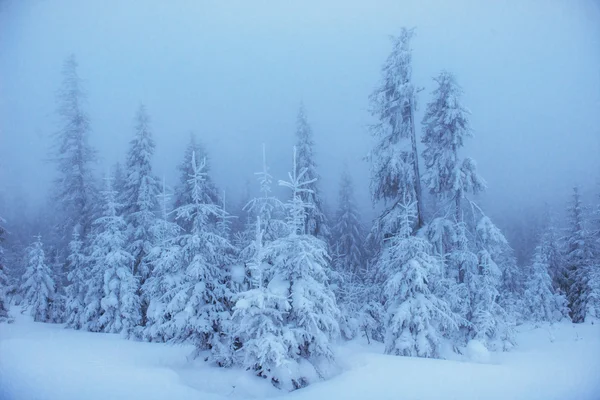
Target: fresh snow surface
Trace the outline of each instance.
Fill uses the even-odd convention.
[[[0,400],[139,399],[162,399],[187,400],[286,398],[299,400],[404,399],[544,399],[600,400],[600,325],[564,323],[536,328],[530,325],[518,326],[518,347],[509,353],[489,353],[477,342],[470,343],[464,357],[452,355],[452,360],[437,360],[383,355],[383,345],[368,345],[359,339],[336,348],[340,373],[329,380],[292,393],[281,392],[262,379],[240,369],[223,369],[208,365],[199,359],[190,362],[187,357],[193,346],[178,346],[130,341],[117,335],[65,330],[62,325],[36,323],[13,307],[14,324],[0,324]]]

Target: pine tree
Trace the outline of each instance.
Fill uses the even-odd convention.
[[[51,311],[54,291],[55,291],[54,282],[51,276],[51,271],[45,260],[45,256],[41,236],[37,235],[36,239],[29,249],[27,268],[22,279],[23,283],[21,287],[25,304],[24,308],[28,309],[35,322],[50,322],[52,319]]]
[[[137,290],[137,295],[141,295],[141,286],[150,275],[152,271],[152,266],[149,262],[148,256],[154,244],[153,230],[157,220],[155,212],[158,211],[158,202],[159,184],[152,172],[152,167],[151,163],[155,148],[155,144],[152,138],[149,123],[149,117],[144,106],[141,105],[136,116],[135,136],[130,143],[126,166],[127,175],[124,185],[123,201],[124,205],[123,213],[128,226],[128,243],[127,250],[134,257],[133,266],[133,273],[140,286]],[[149,299],[141,297],[142,307],[142,325],[146,324],[146,315]]]
[[[332,265],[335,269],[334,290],[339,307],[342,311],[340,325],[343,336],[347,339],[352,339],[359,329],[359,324],[356,320],[363,301],[360,297],[364,290],[363,281],[365,273],[364,266],[366,258],[364,247],[364,231],[355,202],[353,184],[346,165],[342,174],[339,193],[339,203],[332,232]]]
[[[226,268],[231,262],[228,253],[232,247],[226,239],[218,235],[209,224],[211,219],[217,220],[225,213],[219,206],[205,201],[210,201],[206,193],[207,187],[204,181],[206,175],[204,159],[199,165],[193,152],[190,162],[192,171],[188,180],[188,194],[182,198],[191,198],[191,202],[180,206],[175,210],[177,219],[186,221],[190,228],[189,233],[184,233],[175,239],[180,249],[173,255],[178,264],[171,267],[171,285],[162,297],[164,314],[159,317],[160,331],[166,336],[177,342],[192,342],[196,349],[194,355],[198,355],[205,350],[212,350],[213,358],[218,360],[227,355],[222,354],[222,344],[230,339],[222,337],[226,334],[224,326],[229,318],[228,303],[230,295],[225,284],[226,276]]]
[[[442,276],[439,261],[431,255],[431,245],[425,240],[419,237],[412,236],[412,229],[416,215],[416,205],[413,203],[401,205],[403,210],[399,233],[395,236],[388,239],[389,243],[385,248],[380,263],[391,272],[385,286],[386,304],[388,312],[385,343],[387,354],[438,358],[443,332],[457,328],[456,318],[445,300],[437,297],[432,290],[432,282]]]
[[[9,303],[7,298],[7,294],[9,287],[9,283],[8,278],[6,274],[6,261],[4,253],[4,245],[6,229],[4,227],[5,220],[0,216],[0,323],[5,322],[12,322],[13,319],[9,312]]]
[[[325,243],[317,237],[305,233],[307,210],[312,204],[302,201],[302,193],[309,191],[314,179],[305,180],[307,169],[298,170],[295,148],[293,169],[289,176],[289,181],[279,181],[280,185],[287,187],[292,190],[292,196],[287,204],[288,214],[289,235],[269,243],[265,248],[265,258],[272,267],[267,280],[270,292],[290,300],[289,309],[284,315],[285,330],[284,335],[287,345],[287,358],[295,362],[286,366],[286,375],[275,377],[275,381],[287,388],[291,381],[291,387],[296,389],[307,385],[314,377],[309,376],[298,367],[302,362],[315,367],[320,360],[332,361],[334,357],[331,344],[334,339],[339,336],[339,312],[334,295],[328,285],[327,269],[329,265],[329,257]]]
[[[262,224],[259,217],[257,217],[255,237],[253,241],[256,250],[248,265],[250,280],[250,286],[248,290],[242,292],[235,296],[236,301],[233,314],[233,326],[237,327],[234,335],[240,343],[242,356],[241,363],[246,369],[255,371],[257,375],[270,380],[276,387],[284,375],[283,371],[292,361],[288,355],[288,340],[284,333],[287,329],[284,325],[284,317],[291,307],[288,298],[273,291],[268,285],[268,279],[270,275],[269,267],[266,263],[263,242]]]
[[[301,105],[297,116],[296,135],[297,162],[299,170],[306,170],[305,178],[309,183],[305,188],[310,189],[301,193],[301,197],[302,201],[310,206],[306,211],[305,227],[304,230],[307,234],[313,235],[323,240],[327,241],[330,233],[324,207],[323,201],[318,184],[320,177],[317,171],[317,167],[314,154],[314,143],[312,130],[307,120],[305,110],[303,105]]]
[[[132,272],[133,256],[125,250],[125,233],[126,225],[124,219],[118,215],[118,209],[120,205],[116,203],[117,193],[113,190],[109,178],[107,178],[107,188],[104,192],[104,208],[102,216],[94,221],[93,239],[91,245],[90,261],[92,265],[91,273],[88,282],[88,288],[85,298],[86,306],[82,320],[83,325],[90,331],[100,331],[130,335],[140,321],[140,301],[137,294],[138,282]]]
[[[455,204],[455,221],[463,221],[461,201],[467,192],[476,194],[485,188],[485,181],[476,173],[476,163],[470,158],[465,158],[461,163],[458,153],[463,146],[465,139],[472,136],[469,124],[469,112],[461,103],[462,88],[457,84],[454,75],[444,70],[435,80],[438,85],[433,94],[433,99],[427,106],[422,124],[424,133],[422,139],[425,146],[423,153],[423,158],[426,169],[422,179],[431,193],[439,199],[443,201],[453,200]]]
[[[402,28],[400,35],[393,39],[393,48],[382,68],[382,81],[371,96],[372,107],[371,112],[379,121],[371,130],[377,142],[368,158],[371,163],[371,188],[374,201],[383,201],[387,207],[377,223],[380,240],[387,235],[394,235],[397,230],[395,223],[397,215],[396,207],[407,198],[409,202],[415,201],[417,205],[416,230],[423,225],[423,209],[417,149],[414,117],[416,102],[416,92],[412,82],[412,51],[410,47],[410,41],[414,33],[413,29]]]
[[[333,245],[334,253],[336,257],[333,264],[338,265],[351,275],[359,276],[363,271],[365,252],[363,247],[364,235],[364,230],[361,222],[359,213],[355,203],[353,182],[346,166],[342,174],[339,193],[339,203],[334,226],[332,230]]]
[[[66,289],[67,298],[66,309],[66,326],[77,329],[82,329],[82,317],[85,307],[85,301],[87,270],[89,266],[87,258],[84,252],[83,243],[80,237],[78,227],[74,227],[71,241],[69,244],[69,254],[67,258],[68,270],[68,285]]]
[[[525,295],[525,301],[527,317],[534,322],[555,322],[560,320],[568,314],[567,302],[565,297],[559,293],[556,293],[552,285],[552,280],[549,273],[549,264],[544,251],[544,245],[541,244],[536,247],[532,262],[528,279],[526,284]]]
[[[598,267],[594,258],[593,249],[589,232],[586,228],[579,190],[576,186],[573,193],[573,200],[568,209],[569,219],[569,228],[566,240],[565,261],[567,272],[567,297],[572,321],[577,323],[586,321],[589,315],[591,319],[599,317],[600,305],[600,289],[598,277]]]
[[[95,153],[88,142],[90,131],[89,117],[84,109],[86,98],[77,70],[78,65],[74,56],[72,54],[65,62],[63,68],[63,82],[59,94],[59,114],[61,118],[61,128],[56,135],[55,161],[57,165],[59,176],[56,181],[56,202],[62,211],[61,225],[59,234],[61,241],[67,241],[74,227],[79,226],[81,230],[81,234],[84,238],[91,228],[96,194],[92,173],[92,164],[95,159]]]
[[[143,330],[143,336],[146,340],[164,342],[172,339],[174,333],[168,334],[163,330],[165,318],[167,314],[165,310],[166,305],[163,299],[164,295],[175,288],[182,282],[181,263],[181,251],[176,239],[181,233],[181,228],[175,223],[169,220],[170,196],[163,178],[162,192],[159,196],[159,202],[161,211],[160,216],[154,229],[153,235],[156,239],[155,244],[148,256],[149,261],[154,267],[153,272],[141,288],[145,298],[150,299],[147,315],[148,320]]]
[[[194,155],[196,164],[195,168],[199,167],[201,162],[204,164],[203,169],[204,178],[201,183],[202,187],[201,194],[203,203],[216,205],[221,204],[218,191],[210,176],[210,161],[204,145],[197,140],[195,134],[192,133],[188,144],[185,151],[183,161],[178,167],[180,174],[180,184],[175,188],[174,203],[175,210],[184,205],[193,203],[188,182],[194,171],[192,164],[192,156]],[[184,219],[177,219],[177,223],[188,233],[191,228],[191,222]],[[215,224],[217,219],[216,215],[209,218],[211,223]]]

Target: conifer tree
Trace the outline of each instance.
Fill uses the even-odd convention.
[[[386,305],[388,310],[385,344],[387,354],[438,358],[443,332],[458,328],[457,319],[446,301],[436,296],[433,290],[433,282],[441,277],[441,269],[438,260],[431,255],[431,245],[423,238],[412,236],[413,219],[416,218],[416,205],[412,204],[403,204],[399,231],[396,236],[389,238],[390,243],[385,248],[380,262],[389,272],[390,277],[385,284]]]
[[[130,148],[127,156],[126,171],[127,175],[124,184],[124,192],[122,196],[124,204],[123,211],[128,230],[128,243],[127,250],[134,257],[133,264],[133,273],[140,286],[137,290],[137,295],[141,295],[141,286],[150,275],[152,271],[152,266],[149,262],[148,256],[154,244],[153,230],[157,220],[155,214],[158,210],[158,204],[159,184],[152,172],[152,159],[155,148],[149,124],[149,117],[144,106],[142,104],[137,112],[134,138],[130,143]],[[142,298],[142,324],[146,323],[146,310],[150,299]]]
[[[4,245],[6,230],[4,227],[5,220],[0,216],[0,323],[5,322],[12,322],[13,319],[9,312],[9,305],[7,297],[7,293],[9,288],[9,283],[8,278],[6,272],[6,260],[4,252]]]
[[[195,134],[191,132],[189,142],[185,150],[183,161],[178,167],[180,174],[180,183],[175,187],[174,202],[174,208],[176,209],[184,205],[193,203],[188,183],[190,176],[194,174],[192,166],[192,156],[194,156],[197,169],[203,162],[203,180],[198,184],[202,185],[201,195],[204,197],[201,199],[204,204],[212,204],[217,205],[221,204],[218,191],[210,175],[210,160],[205,147],[202,143],[198,141]],[[188,233],[191,228],[191,222],[184,219],[177,219],[177,223]],[[209,219],[211,224],[216,224],[217,217],[212,215]]]
[[[284,315],[285,334],[284,339],[287,344],[287,358],[295,362],[287,366],[287,374],[274,379],[286,388],[291,382],[291,388],[295,389],[305,386],[315,378],[300,370],[299,365],[306,362],[314,366],[322,359],[332,361],[334,357],[331,345],[332,341],[339,336],[339,310],[333,293],[329,287],[327,270],[329,261],[326,245],[321,239],[305,233],[307,210],[312,204],[303,202],[302,193],[311,190],[310,186],[315,179],[306,180],[307,169],[298,170],[295,148],[293,169],[289,176],[289,181],[279,181],[280,185],[287,187],[292,191],[292,196],[287,204],[288,212],[287,220],[290,234],[268,244],[265,248],[265,259],[272,265],[268,281],[268,285],[273,294],[289,299],[289,309]]]
[[[303,105],[301,105],[297,116],[296,133],[296,140],[297,158],[298,170],[306,170],[305,179],[311,182],[307,186],[308,191],[303,191],[300,196],[303,202],[310,206],[306,211],[305,228],[305,232],[326,241],[329,239],[329,228],[323,201],[318,183],[320,177],[317,171],[317,166],[315,161],[313,132],[307,120],[306,113]]]
[[[222,354],[222,344],[228,341],[229,337],[224,338],[226,331],[224,326],[229,318],[228,303],[230,295],[225,284],[226,276],[226,267],[232,262],[228,254],[232,247],[228,240],[217,234],[209,224],[211,219],[217,220],[225,213],[218,205],[205,202],[210,200],[206,193],[207,187],[204,181],[206,176],[204,159],[201,163],[197,163],[193,151],[190,162],[192,171],[188,180],[188,193],[182,198],[190,198],[191,202],[180,206],[175,210],[177,219],[186,221],[191,230],[176,238],[179,249],[174,258],[178,261],[177,265],[173,265],[170,279],[171,285],[162,297],[164,314],[158,317],[159,329],[164,335],[177,342],[192,342],[195,347],[195,357],[205,350],[212,350],[212,355],[216,361],[227,355]]]
[[[28,310],[35,322],[50,322],[52,319],[52,304],[55,288],[50,269],[45,260],[45,254],[40,236],[38,235],[29,250],[27,267],[22,280],[21,290],[25,304],[24,308]]]
[[[94,221],[93,239],[90,246],[90,261],[92,265],[88,282],[86,295],[84,299],[86,305],[82,318],[82,324],[87,330],[131,334],[140,321],[140,301],[137,293],[138,283],[132,272],[133,256],[125,250],[125,235],[126,224],[124,220],[118,213],[120,205],[116,203],[117,194],[112,188],[111,179],[107,178],[107,187],[104,193],[104,207],[102,216]]]
[[[383,201],[386,208],[376,225],[376,231],[380,242],[387,235],[394,235],[397,230],[396,222],[398,212],[395,208],[406,198],[410,202],[415,201],[417,205],[416,230],[423,225],[423,208],[421,190],[421,181],[416,143],[415,123],[414,118],[416,102],[416,92],[412,82],[412,53],[410,42],[415,30],[402,28],[400,36],[393,38],[393,48],[382,68],[382,79],[380,84],[371,95],[372,113],[379,121],[372,127],[372,133],[376,140],[376,144],[368,158],[371,163],[371,188],[374,201]]]
[[[537,322],[555,322],[560,320],[568,314],[567,302],[565,297],[559,293],[555,292],[549,272],[549,264],[544,251],[544,245],[541,244],[536,247],[525,290],[525,304],[528,319]]]
[[[65,62],[62,70],[63,82],[59,94],[59,115],[61,119],[61,127],[56,136],[55,161],[57,165],[59,176],[56,181],[56,203],[61,209],[62,214],[60,232],[60,241],[66,242],[74,227],[79,226],[81,230],[81,234],[84,238],[91,228],[96,194],[92,173],[92,164],[95,159],[95,153],[89,144],[90,125],[89,118],[84,109],[86,98],[77,69],[78,65],[75,58],[72,54]]]
[[[572,321],[577,323],[586,321],[587,317],[598,318],[600,289],[598,277],[598,266],[594,257],[592,245],[589,232],[586,228],[579,189],[575,187],[573,193],[573,200],[568,209],[569,223],[568,232],[566,240],[565,261],[567,272],[567,297]]]
[[[438,85],[433,94],[433,99],[427,106],[423,122],[423,133],[422,141],[425,146],[423,157],[425,168],[423,180],[431,193],[439,199],[443,201],[453,200],[455,207],[455,220],[459,222],[463,220],[462,213],[462,199],[469,192],[476,194],[485,188],[485,183],[476,171],[475,162],[470,158],[465,158],[461,163],[458,153],[463,146],[465,139],[472,136],[469,124],[469,112],[461,103],[462,88],[457,84],[454,75],[444,70],[435,80]]]
[[[82,317],[85,307],[86,282],[87,278],[87,268],[89,268],[88,260],[84,252],[83,243],[80,237],[78,227],[74,227],[72,238],[69,244],[69,254],[67,258],[68,270],[68,285],[66,289],[67,298],[66,309],[66,326],[77,329],[82,329]]]

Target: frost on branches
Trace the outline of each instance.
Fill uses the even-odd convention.
[[[402,204],[403,214],[398,234],[388,239],[388,243],[379,262],[383,268],[389,271],[389,278],[385,285],[387,316],[385,344],[385,353],[397,355],[438,358],[443,333],[457,328],[457,318],[451,310],[449,304],[443,299],[437,297],[432,289],[433,282],[441,277],[441,269],[438,260],[431,255],[431,245],[424,239],[411,235],[416,215],[414,204]]]
[[[230,295],[225,283],[226,277],[226,267],[232,262],[228,254],[232,246],[226,239],[218,235],[210,224],[210,220],[216,221],[224,212],[218,205],[206,202],[209,198],[206,193],[205,174],[205,160],[198,164],[193,151],[190,162],[192,171],[187,182],[188,192],[181,197],[190,199],[189,203],[180,205],[175,211],[177,220],[184,220],[190,231],[175,237],[176,249],[168,250],[166,254],[167,258],[156,265],[161,271],[166,290],[160,300],[161,304],[154,310],[153,324],[160,324],[156,329],[166,337],[176,342],[192,342],[196,348],[194,356],[198,356],[203,350],[211,350],[213,358],[218,362],[221,358],[222,343],[230,339],[222,337],[226,334],[225,326],[230,317],[227,303]]]
[[[45,260],[45,256],[41,236],[37,236],[35,242],[30,246],[28,254],[27,266],[24,274],[22,280],[21,292],[23,293],[24,308],[28,310],[35,322],[51,322],[53,317],[51,312],[54,290],[54,282],[51,276],[51,271]]]
[[[123,215],[127,225],[127,250],[133,257],[132,268],[133,274],[137,282],[142,285],[151,274],[152,266],[149,262],[148,256],[156,239],[153,234],[157,220],[156,213],[158,209],[157,197],[159,192],[159,186],[156,178],[152,172],[152,159],[155,148],[149,125],[149,117],[143,104],[136,114],[135,136],[130,143],[130,148],[127,155],[126,170],[127,175],[123,183],[125,189],[122,194],[123,208]],[[146,311],[149,300],[141,296],[142,326],[146,321]],[[139,287],[136,294],[140,294]]]
[[[289,182],[280,181],[280,184],[291,189],[293,195],[287,204],[289,235],[266,244],[264,250],[259,244],[254,263],[255,275],[253,289],[241,294],[236,304],[235,319],[249,324],[250,337],[241,336],[245,368],[257,370],[260,375],[270,379],[276,386],[288,389],[299,389],[320,378],[319,365],[333,361],[332,341],[339,336],[339,312],[334,295],[328,286],[326,269],[330,263],[325,243],[314,236],[305,234],[306,208],[311,206],[302,200],[301,195],[314,180],[305,180],[306,170],[297,171],[296,154],[295,148],[293,170],[289,175]],[[263,329],[267,334],[268,342],[260,342]],[[261,349],[257,347],[259,342],[268,347]],[[262,241],[258,232],[256,240]],[[249,343],[249,348],[244,347]]]
[[[129,336],[140,321],[140,302],[137,292],[138,283],[132,272],[133,256],[125,250],[126,240],[126,224],[123,218],[116,213],[119,206],[116,202],[117,193],[113,191],[109,178],[107,178],[107,188],[104,193],[104,206],[103,215],[94,222],[94,234],[91,246],[90,260],[92,264],[92,274],[89,280],[90,284],[85,300],[87,305],[84,314],[84,320],[89,330],[116,333],[123,333]]]
[[[549,264],[543,252],[543,247],[539,244],[535,250],[532,264],[530,269],[525,291],[525,305],[527,309],[529,319],[536,322],[555,322],[559,321],[568,315],[568,311],[566,298],[562,295],[555,292],[549,272]]]

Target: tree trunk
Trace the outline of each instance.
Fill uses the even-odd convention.
[[[415,126],[414,119],[414,105],[411,101],[410,110],[411,138],[412,151],[413,155],[414,184],[417,204],[417,223],[416,230],[423,226],[424,222],[423,215],[423,208],[422,195],[421,182],[419,168],[419,163],[417,147]]]

